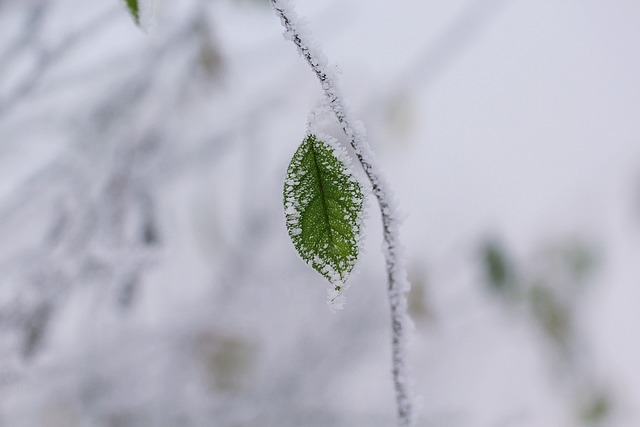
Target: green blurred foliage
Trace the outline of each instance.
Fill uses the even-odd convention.
[[[515,292],[517,285],[514,262],[509,258],[504,247],[498,240],[491,239],[484,242],[481,246],[480,252],[486,280],[489,287],[492,291],[502,295]]]
[[[600,425],[604,423],[609,415],[612,411],[612,403],[610,397],[601,391],[591,396],[585,404],[583,404],[579,411],[580,417],[580,421],[588,425]]]

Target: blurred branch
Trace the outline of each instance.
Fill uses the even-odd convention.
[[[110,125],[121,119],[137,116],[149,98],[156,83],[156,73],[149,74],[147,70],[162,70],[160,63],[166,60],[168,53],[178,50],[193,34],[193,20],[188,20],[168,42],[154,51],[136,73],[123,81],[118,91],[110,91],[84,122],[83,130],[72,150],[64,152],[76,154],[58,158],[45,168],[41,169],[15,189],[11,198],[3,203],[0,217],[4,220],[24,214],[28,209],[47,209],[54,199],[64,200],[61,215],[53,218],[49,231],[41,237],[41,244],[21,252],[10,253],[6,271],[16,271],[25,283],[15,289],[14,300],[0,308],[2,318],[23,332],[23,356],[28,359],[39,349],[46,334],[47,325],[61,308],[64,296],[79,283],[95,280],[111,282],[120,287],[118,300],[121,305],[130,305],[143,270],[152,260],[159,237],[153,208],[155,196],[152,192],[153,182],[137,174],[139,162],[155,158],[153,151],[163,145],[147,145],[143,137],[131,136],[131,130],[111,132]],[[17,86],[3,106],[8,108],[25,99],[38,84],[46,71],[81,42],[90,33],[109,24],[115,13],[110,12],[90,22],[68,37],[56,47],[42,52],[38,66]],[[105,130],[109,130],[115,140],[112,163],[96,161],[95,145],[86,143],[87,139],[105,138]],[[150,132],[154,135],[156,122],[149,124]],[[51,193],[52,183],[58,183],[55,194]],[[131,223],[134,227],[134,235],[128,234]],[[155,171],[155,176],[164,177],[162,171]],[[9,319],[23,319],[16,323]]]
[[[456,18],[450,25],[441,32],[433,42],[428,42],[415,60],[397,80],[402,85],[406,85],[411,81],[411,90],[416,91],[416,85],[428,85],[447,70],[453,63],[459,57],[469,48],[482,32],[487,29],[500,12],[506,8],[513,0],[473,0]]]
[[[393,105],[396,98],[407,93],[415,93],[423,87],[427,87],[448,70],[452,65],[477,38],[492,22],[500,12],[514,0],[472,0],[454,20],[451,24],[444,29],[433,41],[428,41],[414,60],[401,72],[394,78],[395,84],[390,85],[382,92],[374,93],[372,97],[366,100],[362,107],[370,113],[383,106]],[[381,97],[384,102],[380,101]]]
[[[115,8],[91,20],[70,34],[63,40],[53,47],[40,49],[37,53],[36,62],[31,69],[15,87],[6,95],[0,101],[0,115],[6,114],[10,110],[25,100],[37,87],[42,78],[48,71],[53,66],[61,60],[76,47],[91,40],[91,35],[95,34],[111,22],[111,20],[119,15],[119,9]],[[40,17],[37,19],[41,20],[44,18]],[[21,39],[27,41],[28,39]]]
[[[27,47],[31,45],[39,34],[45,16],[50,3],[45,0],[36,0],[34,5],[29,9],[28,15],[22,28],[20,33],[17,37],[4,51],[0,53],[0,74],[8,66],[12,59],[23,51]]]

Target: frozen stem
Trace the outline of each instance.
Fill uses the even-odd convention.
[[[350,115],[339,89],[336,75],[330,68],[319,46],[313,43],[304,25],[298,17],[288,0],[271,0],[272,5],[280,19],[285,30],[285,37],[293,42],[320,82],[329,106],[345,133],[356,156],[372,186],[372,191],[376,198],[381,212],[389,298],[392,330],[392,369],[396,398],[398,417],[398,427],[408,427],[412,425],[413,413],[413,404],[408,385],[407,347],[407,334],[411,324],[407,314],[406,293],[409,287],[403,262],[402,251],[398,235],[398,222],[390,195],[389,186],[378,168],[374,155],[367,142],[364,126]]]

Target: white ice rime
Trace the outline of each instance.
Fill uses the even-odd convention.
[[[388,276],[388,292],[391,311],[392,333],[392,351],[393,373],[398,411],[398,425],[402,427],[411,426],[413,421],[412,400],[408,388],[408,369],[406,360],[407,332],[412,326],[407,314],[406,293],[409,289],[399,237],[398,222],[396,218],[396,210],[392,202],[387,182],[376,164],[375,157],[366,140],[366,132],[363,124],[352,117],[343,99],[334,70],[328,66],[328,61],[317,44],[312,39],[303,21],[299,18],[288,0],[271,0],[273,7],[280,18],[285,31],[286,38],[294,42],[299,52],[309,65],[318,78],[324,92],[328,106],[340,124],[352,147],[372,187],[372,192],[378,201],[383,222],[384,251]]]

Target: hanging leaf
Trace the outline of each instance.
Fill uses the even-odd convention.
[[[363,202],[362,188],[356,179],[348,170],[348,160],[344,148],[334,147],[320,140],[314,135],[308,135],[296,151],[288,167],[284,190],[284,200],[287,229],[296,249],[305,262],[319,272],[333,284],[336,291],[340,291],[342,285],[352,270],[358,255],[358,242],[360,237]]]
[[[138,0],[125,0],[126,2],[127,7],[129,10],[136,25],[140,25],[140,17],[139,4]]]

